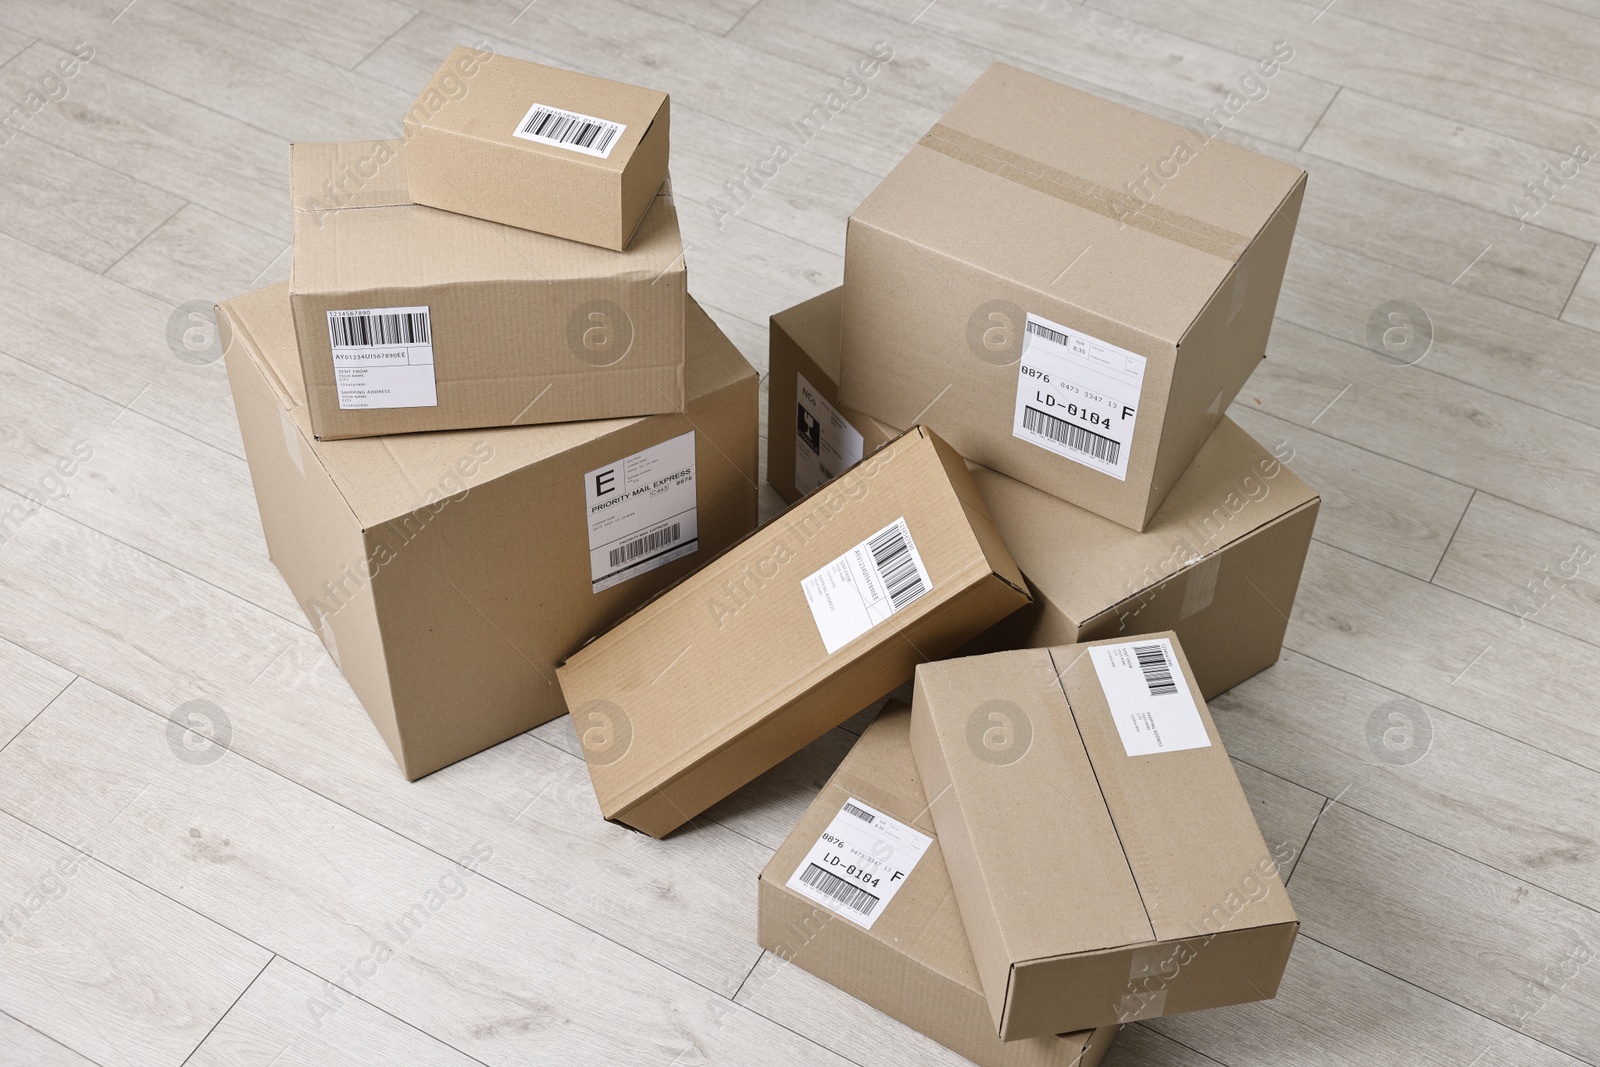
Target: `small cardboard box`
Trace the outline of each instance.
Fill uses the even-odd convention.
[[[401,141],[295,144],[290,152],[295,227],[290,297],[313,428],[322,440],[433,430],[560,422],[682,411],[686,285],[681,238],[670,189],[662,187],[628,252],[614,252],[412,203],[406,191],[406,151]]]
[[[915,427],[867,460],[787,511],[569,658],[559,671],[603,815],[660,838],[910,678],[916,663],[946,654],[1028,601],[1023,581],[993,526],[960,456],[928,431]]]
[[[968,464],[998,529],[1027,580],[1034,600],[969,645],[966,652],[1060,645],[1168,629],[1177,631],[1203,693],[1209,700],[1278,660],[1320,505],[1319,497],[1290,471],[1284,461],[1225,416],[1141,534],[976,464]],[[879,448],[898,431],[837,403],[838,317],[841,290],[836,289],[771,317],[767,479],[785,500],[797,499],[801,484],[813,485]],[[783,440],[795,425],[793,448]]]
[[[1134,639],[1006,652],[918,666],[910,738],[994,1023],[1006,1041],[1273,998],[1299,927],[1293,909],[1175,635],[1169,632]]]
[[[243,439],[270,555],[409,779],[416,779],[565,712],[555,673],[561,659],[653,594],[753,529],[756,519],[757,377],[697,304],[689,305],[688,412],[630,419],[328,442],[313,439],[296,351],[287,287],[280,285],[223,303],[217,317]]]
[[[910,708],[892,700],[855,744],[762,873],[759,880],[758,940],[763,947],[984,1067],[1096,1067],[1109,1048],[1118,1026],[1002,1043],[996,1035],[909,744]]]
[[[969,459],[1137,530],[1141,531],[1264,354],[1304,187],[1301,169],[998,63],[987,70],[851,215],[847,231],[840,396],[845,405],[897,426],[918,419],[942,434]]]
[[[667,175],[669,152],[669,101],[665,93],[459,46],[447,58],[404,118],[410,195],[416,203],[618,251],[626,248]]]

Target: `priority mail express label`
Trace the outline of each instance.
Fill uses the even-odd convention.
[[[1093,646],[1088,650],[1124,749],[1129,757],[1207,747],[1212,744],[1169,638],[1152,638],[1111,645]]]
[[[794,487],[802,495],[809,493],[861,460],[864,452],[864,436],[811,386],[803,374],[797,372],[797,411]]]
[[[809,851],[787,883],[788,888],[869,930],[880,916],[926,852],[932,838],[851,796]]]
[[[1024,344],[1020,360],[1012,436],[1125,482],[1146,364],[1145,357],[1031,313],[1026,316]]]
[[[584,485],[590,548],[592,593],[597,593],[698,550],[695,432],[691,431],[585,474]]]
[[[327,315],[339,409],[348,410],[437,406],[430,309],[426,306],[328,311]]]

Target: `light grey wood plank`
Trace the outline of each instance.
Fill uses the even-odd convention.
[[[1570,294],[1567,302],[1560,313],[1562,319],[1600,332],[1600,265],[1596,264],[1595,258],[1592,253]]]
[[[51,1038],[5,1014],[0,1013],[0,1063],[9,1067],[93,1067],[93,1062]]]
[[[109,270],[106,275],[176,306],[192,301],[213,303],[288,279],[292,257],[290,244],[199,205],[187,204],[159,226]]]
[[[1438,584],[1515,615],[1592,643],[1600,637],[1600,583],[1595,576],[1600,567],[1600,534],[1592,528],[1558,520],[1486,494],[1479,494],[1470,506],[1433,580]]]
[[[1219,1062],[1193,1050],[1140,1024],[1131,1024],[1123,1027],[1102,1063],[1104,1067],[1150,1067],[1155,1064],[1164,1067],[1208,1067]]]
[[[326,995],[325,980],[277,956],[201,1044],[184,1067],[320,1067],[329,1063],[348,1067],[393,1067],[400,1064],[418,1067],[468,1067],[479,1062],[355,996],[346,999],[337,1013],[315,1015],[307,1008]]]
[[[573,1062],[667,1062],[691,1049],[727,1062],[846,1063],[751,1012],[499,885],[494,842],[483,840],[448,858],[428,850],[229,751],[208,764],[178,759],[160,717],[92,684],[82,683],[1,756],[0,803],[66,837],[90,835],[102,861],[237,930],[257,943],[487,1064],[563,1064]],[[328,999],[306,1009],[320,1018],[342,1011],[342,995],[324,992]]]
[[[181,6],[193,11],[215,25],[215,34],[241,37],[246,40],[263,38],[350,71],[416,14],[415,6],[393,0],[274,0],[265,6],[246,0],[175,0]]]
[[[707,33],[726,34],[747,12],[758,4],[760,0],[630,0],[631,5],[640,10],[645,10],[681,20]]]
[[[17,818],[10,803],[0,818],[0,901],[5,901],[5,938],[0,947],[0,1004],[8,1014],[105,1066],[181,1062],[266,964],[270,954],[209,919],[170,900],[100,862],[101,847],[116,831],[117,809],[106,810],[64,838],[93,854],[89,858]],[[14,799],[20,778],[8,773],[4,789]],[[68,773],[56,783],[82,784],[77,774]],[[35,778],[32,789],[50,785]]]
[[[1600,1044],[1600,1023],[1592,1009],[1600,997],[1600,969],[1592,965],[1600,951],[1600,914],[1556,896],[1348,808],[1334,808],[1319,821],[1312,845],[1292,884],[1304,934],[1575,1057],[1592,1059]]]
[[[41,711],[66,688],[75,677],[72,673],[8,641],[0,641],[0,677],[4,677],[5,683],[0,689],[0,748],[8,743]]]
[[[2,66],[20,53],[32,42],[32,38],[6,26],[0,24],[0,66]]]

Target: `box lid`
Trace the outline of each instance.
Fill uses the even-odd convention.
[[[311,429],[286,282],[232,299],[218,306],[218,322],[224,345],[242,343],[276,390],[279,403],[304,440],[309,451],[328,472],[362,525],[369,528],[433,503],[442,474],[455,473],[466,489],[553,457],[633,425],[640,417],[522,426],[469,431],[472,440],[491,443],[498,461],[465,476],[456,468],[465,447],[461,431],[419,433],[333,441],[316,441]],[[692,298],[686,308],[685,390],[689,403],[755,375],[755,371]],[[641,417],[687,419],[683,414]]]
[[[1163,343],[1177,344],[1243,252],[1304,177],[1301,169],[998,62],[982,74],[851,215],[851,225],[870,226],[1076,305]]]

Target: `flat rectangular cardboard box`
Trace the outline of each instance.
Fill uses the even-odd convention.
[[[758,937],[762,948],[845,991],[983,1067],[1096,1067],[1112,1043],[1118,1026],[1002,1043],[996,1035],[909,745],[910,707],[891,700],[846,756],[759,878]],[[877,822],[848,823],[870,810],[894,830],[905,827],[931,839],[886,903],[876,904],[886,893],[846,892],[848,873],[828,879],[812,870],[813,850],[838,823],[855,829],[852,840],[867,847],[842,856],[846,866],[854,859],[871,872],[860,880],[892,878],[902,862],[894,837],[877,832]]]
[[[942,434],[967,458],[1139,531],[1144,527],[1264,355],[1306,175],[1298,168],[1081,92],[1001,63],[991,66],[851,215],[847,231],[840,396],[845,405],[897,426],[918,419]]]
[[[665,835],[910,678],[916,663],[946,654],[1028,601],[1023,582],[986,512],[959,454],[920,426],[787,511],[570,657],[559,671],[603,815],[657,837]]]
[[[223,303],[216,317],[270,555],[408,778],[420,777],[566,712],[554,671],[561,659],[650,596],[753,529],[756,521],[757,376],[694,302],[689,303],[688,412],[628,419],[328,442],[313,439],[296,352],[287,287],[280,285]],[[656,513],[639,503],[609,504],[612,495],[654,485]]]
[[[917,670],[910,737],[993,1020],[1003,1041],[1273,998],[1298,929],[1295,913],[1174,633],[1004,653],[920,665]]]
[[[321,440],[423,431],[559,422],[683,411],[686,283],[678,221],[669,188],[662,186],[628,252],[615,252],[412,203],[407,193],[406,148],[400,141],[296,144],[291,149],[294,231],[291,300],[313,430]]]
[[[446,59],[404,118],[410,194],[416,203],[618,251],[626,248],[667,175],[669,152],[669,101],[666,93],[459,46]]]
[[[1141,534],[976,464],[968,464],[996,525],[1028,583],[1034,600],[967,646],[966,652],[1060,645],[1160,630],[1177,631],[1204,695],[1211,698],[1276,662],[1279,657],[1321,500],[1286,467],[1290,449],[1268,450],[1225,415]],[[839,288],[771,317],[767,479],[786,501],[798,498],[800,477],[822,480],[842,449],[859,437],[855,459],[873,452],[898,431],[837,402]],[[794,445],[785,441],[794,425]]]

